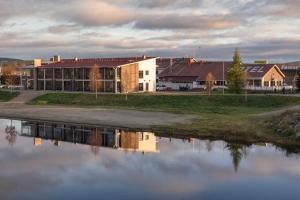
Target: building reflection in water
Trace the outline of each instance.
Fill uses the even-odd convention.
[[[67,124],[50,123],[42,122],[21,122],[21,136],[30,137],[34,137],[34,146],[38,146],[42,145],[42,140],[51,140],[55,146],[60,146],[60,142],[66,142],[78,144],[90,145],[93,153],[97,154],[99,150],[99,147],[104,147],[113,148],[118,150],[138,152],[147,153],[158,153],[157,146],[157,142],[156,137],[154,133],[146,132],[133,132],[115,129],[111,128],[89,127],[81,125]]]

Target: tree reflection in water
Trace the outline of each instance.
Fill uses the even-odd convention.
[[[244,144],[232,143],[228,143],[225,148],[229,150],[232,158],[232,162],[234,169],[234,170],[237,174],[239,166],[242,159],[242,158],[247,156],[247,146],[243,145]]]
[[[102,143],[101,137],[102,133],[100,132],[98,128],[96,128],[92,130],[92,135],[93,136],[89,137],[89,143],[91,146],[90,145],[91,151],[94,155],[98,155],[100,151],[100,147]]]
[[[17,132],[15,126],[12,125],[12,121],[11,119],[11,124],[7,126],[6,125],[5,132],[6,134],[5,139],[8,141],[9,145],[13,146],[16,142],[17,138]]]

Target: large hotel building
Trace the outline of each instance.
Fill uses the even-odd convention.
[[[87,92],[91,91],[90,86],[91,79],[90,78],[90,71],[95,65],[99,71],[98,88],[97,86],[99,92],[115,93],[140,92],[154,92],[156,89],[156,58],[147,58],[147,56],[127,58],[107,58],[85,59],[80,59],[76,58],[72,59],[61,59],[60,56],[55,56],[50,61],[45,63],[38,59],[34,60],[34,65],[26,68],[21,69],[27,71],[26,76],[21,77],[22,86],[26,89],[39,90],[68,91]]]

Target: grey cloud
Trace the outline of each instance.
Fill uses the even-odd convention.
[[[225,29],[232,28],[236,27],[240,25],[242,21],[238,18],[234,17],[230,15],[197,15],[193,14],[189,15],[167,14],[169,15],[162,15],[146,16],[142,19],[136,21],[135,26],[136,28],[145,29],[195,29],[193,30],[202,29]]]

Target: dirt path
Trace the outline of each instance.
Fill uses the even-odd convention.
[[[154,126],[170,125],[179,123],[184,124],[191,123],[198,116],[188,115],[183,115],[167,113],[157,112],[147,112],[131,110],[114,109],[96,108],[80,108],[57,106],[32,106],[21,104],[11,104],[0,103],[0,117],[3,118],[28,119],[29,120],[40,120],[60,122],[73,123],[77,123],[93,125],[99,125],[116,127],[133,128],[150,128]]]
[[[26,90],[24,91],[20,91],[20,94],[16,97],[8,102],[5,103],[8,104],[24,104],[28,102],[37,97],[47,93],[48,92],[40,91],[34,91],[30,90]]]
[[[291,106],[283,108],[282,108],[278,110],[267,112],[262,113],[255,115],[259,117],[274,116],[280,115],[287,111],[299,111],[300,113],[300,105],[294,105],[296,106]]]

